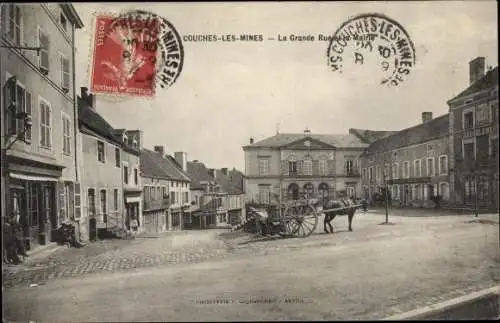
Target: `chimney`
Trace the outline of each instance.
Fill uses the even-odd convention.
[[[422,112],[422,123],[424,123],[428,122],[432,120],[432,112]]]
[[[249,139],[250,144],[253,144],[254,142],[254,138],[250,137],[250,141]]]
[[[216,170],[214,169],[208,169],[209,175],[215,179],[216,177]]]
[[[485,73],[485,58],[483,57],[478,57],[469,62],[469,71],[470,85],[471,85],[483,77]]]
[[[306,135],[308,135],[312,132],[310,130],[306,128],[304,131],[305,136]]]
[[[154,146],[154,151],[158,153],[159,153],[163,158],[165,154],[164,150],[164,146],[158,145],[156,146]]]
[[[221,168],[221,172],[226,176],[228,176],[228,168]]]
[[[191,161],[194,163],[198,163],[200,161],[196,160]]]
[[[187,153],[185,152],[175,152],[174,155],[176,162],[180,165],[182,170],[185,172],[187,171]]]
[[[141,130],[126,130],[125,132],[128,138],[128,143],[126,143],[130,146],[140,150],[143,149],[143,131]],[[137,146],[134,147],[133,144],[134,138]]]

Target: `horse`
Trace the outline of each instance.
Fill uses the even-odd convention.
[[[329,233],[333,233],[333,228],[331,223],[337,215],[348,215],[348,225],[349,231],[353,231],[352,227],[352,223],[353,217],[356,211],[356,207],[348,207],[354,205],[354,203],[351,199],[331,200],[324,200],[319,202],[322,206],[324,210],[340,208],[345,207],[345,209],[341,210],[333,211],[322,211],[324,214],[324,229],[325,233]],[[331,231],[329,232],[327,228],[327,224]]]

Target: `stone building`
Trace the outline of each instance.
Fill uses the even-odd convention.
[[[138,222],[138,232],[142,231],[143,225],[141,201],[141,180],[139,176],[140,162],[140,133],[136,131],[128,131],[124,129],[114,129],[97,111],[95,96],[88,93],[88,88],[81,88],[81,95],[78,99],[79,113],[79,129],[81,144],[81,194],[82,208],[81,235],[83,240],[94,240],[98,237],[98,233],[112,232],[120,236],[131,229],[130,222],[132,218],[136,218]]]
[[[72,5],[55,3],[37,4],[1,3],[0,10],[0,83],[2,91],[1,109],[2,187],[2,220],[6,215],[16,217],[24,229],[25,242],[29,249],[53,241],[57,229],[63,221],[70,221],[76,224],[78,230],[81,215],[80,194],[80,180],[77,142],[78,138],[76,113],[75,66],[75,30],[82,28],[83,24],[78,14]]]
[[[449,121],[448,114],[443,115],[433,119],[431,112],[423,112],[421,124],[378,138],[372,142],[366,150],[361,160],[361,173],[363,197],[373,202],[383,197],[382,193],[387,184],[392,205],[421,207],[434,206],[430,196],[441,195],[445,203],[449,200],[450,190],[448,175],[448,125]]]
[[[359,163],[359,158],[368,145],[355,135],[351,134],[313,134],[307,129],[303,134],[297,133],[290,134],[280,133],[256,142],[251,137],[249,145],[243,147],[245,158],[245,189],[246,203],[267,204],[275,205],[282,201],[302,198],[327,196],[335,198],[343,196],[357,197],[361,195],[361,181]]]
[[[479,57],[469,62],[469,86],[456,96],[448,101],[449,109],[450,154],[454,157],[450,159],[450,183],[453,192],[452,197],[452,202],[458,206],[473,207],[477,201],[479,208],[498,210],[499,206],[499,178],[498,167],[499,163],[498,118],[498,67],[485,71],[485,57]]]

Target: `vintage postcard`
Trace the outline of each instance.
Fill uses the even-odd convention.
[[[3,321],[98,322],[389,320],[471,320],[500,318],[498,28],[497,3],[490,1],[385,1],[303,2],[272,1],[266,2],[176,2],[0,3],[1,169],[2,269]]]

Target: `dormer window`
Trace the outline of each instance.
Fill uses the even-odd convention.
[[[132,141],[132,147],[137,148],[138,144],[138,143],[135,137],[134,137]]]
[[[128,142],[128,138],[126,134],[124,133],[122,136],[122,140],[125,144],[126,143]]]

